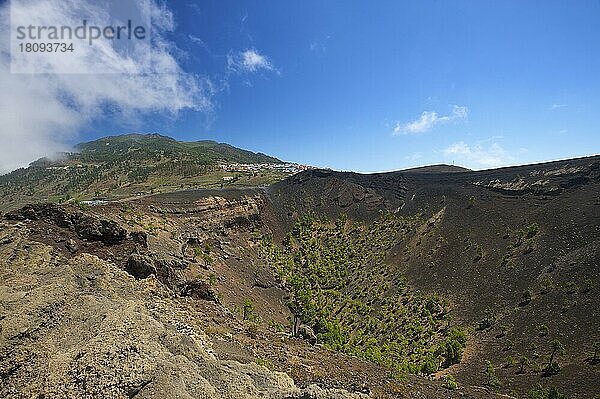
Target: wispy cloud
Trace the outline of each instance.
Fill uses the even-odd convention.
[[[202,15],[202,10],[200,6],[198,4],[194,3],[188,3],[187,6],[188,7],[193,10],[196,14],[201,15]]]
[[[429,131],[437,125],[453,121],[466,120],[468,116],[468,107],[462,106],[454,105],[451,114],[443,116],[434,111],[424,111],[419,118],[413,121],[406,123],[397,122],[393,130],[393,135],[417,134]]]
[[[266,56],[261,54],[255,49],[248,49],[236,54],[228,54],[227,61],[228,69],[235,72],[256,72],[261,70],[278,72],[271,62]]]
[[[568,107],[568,105],[566,104],[552,104],[551,108],[554,109],[556,109]]]
[[[121,54],[108,42],[99,42],[93,46],[81,46],[81,51],[88,51],[87,56],[78,59],[77,68],[94,71],[106,66],[123,73],[103,74],[73,74],[51,73],[65,67],[68,57],[46,57],[43,68],[50,73],[14,75],[10,73],[10,64],[8,40],[0,41],[0,117],[2,124],[0,131],[0,174],[23,166],[40,157],[50,155],[55,152],[69,149],[68,143],[78,135],[81,129],[92,121],[110,117],[121,124],[129,124],[147,113],[163,113],[174,115],[186,108],[208,113],[212,108],[213,85],[210,80],[185,72],[181,67],[175,55],[179,51],[174,44],[166,39],[166,33],[174,28],[173,15],[165,6],[150,0],[136,3],[152,16],[152,43],[148,43],[144,51]],[[67,8],[64,0],[33,0],[25,2],[13,2],[13,22],[16,26],[33,24],[41,26],[60,25],[73,21],[81,23],[82,17],[76,10],[83,10],[87,20],[102,20],[102,16],[108,14],[107,4],[90,0],[70,1]],[[10,11],[6,2],[0,5],[0,35],[8,38]]]
[[[319,54],[325,54],[327,50],[327,44],[330,39],[331,39],[331,35],[327,35],[322,39],[318,39],[311,42],[310,42],[309,46],[309,50],[314,53]]]
[[[494,142],[486,146],[479,144],[470,145],[462,141],[453,144],[441,151],[446,158],[447,162],[456,162],[475,169],[499,167],[507,165],[514,161],[514,157],[510,154],[499,144]]]
[[[315,52],[325,52],[325,48],[321,43],[317,42],[311,42],[309,45],[309,47],[310,51]]]
[[[188,37],[191,41],[204,47],[206,46],[206,43],[199,37],[192,35],[188,35]]]

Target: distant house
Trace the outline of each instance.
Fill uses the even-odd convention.
[[[223,179],[223,181],[231,181],[235,178],[231,176],[224,176]]]

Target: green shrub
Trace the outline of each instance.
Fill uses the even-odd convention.
[[[485,367],[486,365],[485,371],[487,379],[487,385],[489,385],[493,387],[498,387],[502,386],[500,381],[496,375],[495,369],[493,365],[489,360],[485,360]]]
[[[532,299],[532,293],[531,291],[527,289],[522,292],[522,298],[521,305],[526,305],[530,303]]]
[[[484,313],[484,317],[478,323],[478,328],[479,330],[483,330],[489,328],[496,323],[496,315],[494,310],[489,307],[485,309]]]
[[[515,365],[516,363],[515,359],[511,356],[510,355],[506,357],[506,360],[505,367],[511,367]]]
[[[211,286],[216,284],[217,282],[217,277],[215,273],[211,273],[209,276],[209,283]]]
[[[553,387],[549,389],[544,389],[540,384],[538,386],[530,390],[527,395],[527,399],[567,399],[567,397],[559,392],[557,388]]]
[[[259,318],[257,314],[255,312],[255,308],[253,303],[251,299],[245,299],[244,303],[243,304],[243,319],[249,321],[254,322],[258,322]]]
[[[458,384],[455,377],[451,374],[448,374],[443,377],[444,379],[444,381],[443,386],[448,389],[453,390],[458,389]]]
[[[526,228],[525,233],[525,237],[526,239],[530,239],[534,237],[538,234],[539,230],[539,227],[537,223],[533,223]]]
[[[543,292],[546,293],[550,292],[554,287],[554,283],[552,277],[548,276],[545,276],[542,280],[541,284],[543,288]]]
[[[273,362],[268,359],[258,358],[254,359],[255,363],[268,369],[272,371],[276,371],[277,369]]]
[[[428,375],[433,374],[438,371],[438,364],[439,364],[438,360],[434,357],[430,355],[426,357],[424,362],[422,363],[420,372],[422,373],[420,374]]]
[[[593,287],[593,282],[592,280],[588,278],[589,279],[584,280],[584,284],[581,290],[582,293],[590,293]]]
[[[467,342],[467,334],[462,328],[458,328],[451,329],[447,338],[438,346],[438,354],[444,358],[442,365],[446,367],[459,363],[462,357],[462,354]]]

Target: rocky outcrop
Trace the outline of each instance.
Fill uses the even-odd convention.
[[[567,189],[585,185],[593,181],[600,179],[599,166],[600,162],[594,162],[577,166],[568,164],[568,162],[564,164],[560,163],[551,163],[545,168],[538,168],[533,170],[528,173],[519,174],[508,180],[507,176],[501,177],[491,180],[481,180],[473,182],[473,185],[483,187],[507,194],[519,195],[529,193],[533,193],[537,195],[557,195]]]
[[[49,203],[28,205],[18,210],[10,212],[5,215],[5,219],[21,221],[31,220],[35,221],[42,220],[73,231],[81,238],[93,241],[100,241],[106,243],[117,243],[123,241],[127,236],[127,231],[111,220],[103,219],[78,211],[72,211],[58,205]]]
[[[264,200],[263,196],[256,194],[252,195],[248,194],[239,197],[229,198],[218,196],[206,196],[198,198],[192,202],[183,204],[181,203],[172,203],[164,202],[156,205],[152,205],[151,209],[160,214],[181,215],[201,219],[203,228],[210,228],[215,226],[236,227],[249,227],[260,224],[260,211],[264,204]],[[155,198],[160,200],[160,195]]]
[[[184,283],[179,287],[179,294],[186,297],[190,297],[194,299],[207,300],[207,301],[218,302],[217,296],[215,292],[208,283],[203,281],[197,280],[195,281],[191,281]]]

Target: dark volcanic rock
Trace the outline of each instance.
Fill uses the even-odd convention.
[[[180,287],[181,291],[180,292],[182,296],[187,296],[196,299],[200,299],[214,302],[218,302],[217,297],[214,291],[209,284],[203,281],[193,281],[185,283]]]
[[[44,203],[28,205],[18,210],[10,212],[5,215],[5,219],[22,221],[31,220],[39,220],[54,224],[62,228],[66,228],[74,231],[82,238],[94,241],[100,241],[106,243],[115,243],[123,241],[127,236],[127,231],[111,220],[98,218],[94,216],[86,214],[80,211],[70,211],[56,204]]]
[[[125,270],[131,275],[137,279],[143,279],[148,277],[152,274],[156,274],[156,269],[155,264],[153,259],[149,256],[138,254],[132,254],[129,258],[126,265]]]
[[[138,232],[131,232],[130,235],[133,240],[136,244],[140,245],[144,248],[148,249],[148,235],[146,232],[140,231]]]
[[[156,276],[158,280],[172,288],[176,286],[181,276],[177,272],[184,269],[189,265],[186,261],[174,258],[162,258],[156,254],[145,255],[143,254],[135,253],[130,255],[125,266],[125,271],[137,279],[143,279],[149,277],[152,273]]]

